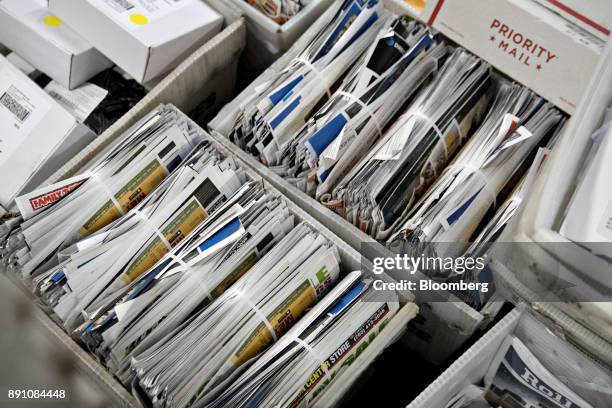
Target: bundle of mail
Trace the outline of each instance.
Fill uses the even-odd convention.
[[[519,215],[532,191],[534,183],[551,151],[550,147],[555,141],[557,137],[553,137],[548,144],[549,147],[539,149],[527,173],[517,184],[504,202],[496,208],[494,214],[483,227],[479,228],[480,232],[471,242],[461,257],[465,259],[492,256],[491,252],[497,250],[496,243],[502,242],[498,245],[502,248],[516,230]],[[476,310],[481,310],[489,302],[501,296],[495,291],[493,273],[488,264],[483,268],[469,268],[461,274],[455,273],[448,274],[449,271],[427,271],[430,276],[435,276],[442,280],[454,281],[463,280],[478,283],[486,282],[489,286],[488,292],[484,293],[480,291],[470,291],[454,293]],[[388,245],[393,250],[395,245],[405,245],[405,241],[399,240]],[[454,246],[464,247],[463,243],[455,243]]]
[[[226,209],[226,202],[235,195],[245,180],[245,176],[236,166],[233,159],[221,160],[216,150],[206,144],[201,146],[151,194],[139,205],[119,220],[98,233],[78,242],[75,246],[60,252],[62,262],[48,273],[52,280],[57,279],[58,273],[65,275],[70,291],[69,295],[62,297],[55,310],[68,327],[73,327],[75,320],[83,314],[91,320],[99,317],[109,298],[114,299],[117,293],[134,281],[177,245],[203,222],[210,223],[209,218]]]
[[[138,205],[160,185],[171,187],[169,182],[163,183],[183,161],[202,139],[202,131],[188,123],[183,115],[171,107],[161,107],[148,115],[85,167],[80,174],[57,184],[33,191],[17,200],[30,211],[24,211],[24,221],[10,232],[3,249],[3,258],[11,264],[18,264],[25,276],[44,270],[58,262],[57,253],[104,228]],[[36,208],[26,205],[36,200],[40,203]],[[63,190],[66,194],[52,194]],[[147,219],[148,215],[143,213],[142,220]],[[40,199],[50,195],[48,200]]]
[[[246,0],[251,6],[255,7],[275,22],[282,25],[296,15],[302,9],[303,5],[301,0]]]
[[[137,374],[139,383],[154,402],[163,401],[172,406],[191,406],[195,401],[212,396],[227,383],[240,368],[253,359],[279,338],[315,304],[321,300],[340,277],[340,262],[337,250],[333,244],[306,224],[300,224],[289,232],[266,254],[249,269],[237,282],[206,307],[198,309],[187,322],[177,321],[178,330],[173,330],[169,336],[159,337],[127,356],[120,350],[112,350],[127,363],[131,360],[133,368]]]
[[[215,399],[208,399],[207,403],[198,406],[217,407],[277,406],[281,407],[312,406],[318,402],[329,407],[330,395],[325,395],[331,382],[343,377],[344,371],[375,338],[380,335],[393,316],[399,312],[400,307],[397,299],[378,301],[373,299],[374,292],[368,280],[346,285],[350,288],[337,304],[326,310],[322,308],[301,321],[285,336],[272,346],[256,363],[251,366]],[[353,274],[353,281],[359,276]]]
[[[393,225],[390,240],[404,240],[411,243],[453,243],[468,243],[488,210],[495,207],[499,196],[512,178],[522,174],[525,167],[529,166],[536,148],[555,134],[563,121],[563,115],[551,105],[528,90],[517,85],[502,85],[497,90],[495,100],[485,120],[453,162],[419,201],[404,208],[402,214]]]
[[[468,138],[472,130],[486,112],[492,88],[490,66],[462,49],[456,49],[448,59],[432,83],[425,89],[385,135],[336,186],[327,200],[327,205],[335,207],[345,218],[365,232],[381,240],[389,236],[394,222],[409,208],[413,205],[437,177]]]
[[[364,51],[374,42],[385,24],[387,14],[381,4],[376,1],[365,3],[355,0],[347,0],[331,5],[338,9],[335,16],[327,26],[271,81],[261,85],[251,99],[242,104],[242,110],[236,122],[231,138],[244,148],[260,156],[261,160],[270,165],[277,165],[281,152],[294,138],[308,119],[311,112],[327,95],[331,96],[331,90],[339,79],[357,62]]]
[[[586,401],[569,387],[566,383],[576,382],[578,378],[566,377],[562,380],[554,375],[542,364],[525,343],[516,336],[509,334],[497,351],[495,356],[488,369],[484,379],[484,388],[471,384],[455,396],[447,403],[446,408],[461,408],[474,407],[478,408],[497,407],[505,408],[524,407],[539,407],[562,408],[568,407],[583,408],[590,408],[596,406]],[[570,364],[567,369],[572,369]],[[596,384],[590,384],[591,388]]]
[[[365,155],[378,139],[382,137],[385,128],[404,104],[412,99],[434,74],[449,49],[444,44],[436,44],[427,29],[414,22],[408,22],[402,18],[393,18],[380,30],[376,40],[365,53],[352,71],[347,74],[339,88],[322,108],[310,118],[292,143],[281,152],[281,165],[273,168],[303,190],[300,184],[306,179],[306,192],[312,195],[316,188],[316,197],[324,197],[359,159]]]
[[[241,104],[243,108],[230,136],[235,143],[256,155],[266,164],[293,184],[314,197],[317,184],[327,180],[324,189],[331,189],[331,180],[337,180],[381,137],[386,126],[407,101],[411,99],[435,72],[448,51],[447,47],[436,42],[431,34],[424,26],[393,15],[378,2],[343,1],[336,15],[320,34],[314,38],[302,52],[287,65],[277,78],[258,87],[258,94]]]

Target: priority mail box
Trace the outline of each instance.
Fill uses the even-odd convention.
[[[0,42],[6,46],[33,66],[67,88],[71,89],[80,85],[106,68],[112,66],[112,62],[105,57],[97,50],[63,22],[60,18],[50,13],[47,7],[46,0],[0,0]]]
[[[580,99],[595,69],[604,45],[603,41],[590,35],[559,15],[530,0],[438,0],[438,4],[428,23],[454,41],[490,63],[495,67],[517,81],[530,88],[569,114],[573,114]]]
[[[32,190],[94,140],[95,135],[86,127],[78,123],[76,119],[56,103],[54,99],[5,58],[0,55],[0,202],[1,210],[7,210],[11,207],[16,196]]]
[[[88,41],[140,83],[146,83],[171,70],[196,49],[221,30],[223,17],[201,0],[49,0],[49,9],[61,18]]]

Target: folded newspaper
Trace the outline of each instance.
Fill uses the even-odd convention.
[[[531,352],[527,346],[515,336],[509,336],[499,350],[486,375],[485,382],[487,388],[486,399],[493,407],[510,408],[520,407],[531,408],[593,408],[593,406],[586,402],[546,369]]]
[[[606,378],[598,377],[597,370],[589,371],[578,363],[575,356],[565,356],[568,360],[560,365],[569,371],[559,376],[552,374],[533,353],[530,347],[542,348],[557,358],[555,346],[549,351],[550,344],[539,343],[544,340],[536,330],[543,330],[530,325],[537,332],[529,332],[529,337],[533,336],[533,342],[526,343],[513,334],[506,336],[494,355],[481,382],[466,385],[446,403],[445,408],[587,408],[605,406],[610,397],[609,388],[598,386],[597,383],[605,382]],[[590,403],[570,388],[578,383],[581,395],[590,396],[602,406]],[[585,378],[592,378],[592,382],[584,382]],[[606,370],[602,368],[599,375]],[[540,324],[534,318],[533,322]]]

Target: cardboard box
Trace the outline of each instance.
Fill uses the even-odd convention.
[[[224,29],[193,53],[156,85],[151,90],[143,99],[126,114],[75,156],[46,180],[42,185],[49,185],[77,174],[79,170],[106,148],[131,126],[161,103],[171,103],[184,112],[192,112],[196,107],[199,113],[211,115],[233,97],[237,71],[238,60],[246,44],[246,26],[240,10],[225,0],[207,0],[207,3],[224,17]]]
[[[605,43],[589,35],[568,21],[544,7],[530,0],[439,0],[429,22],[432,26],[457,43],[482,58],[501,71],[539,94],[569,114],[573,113],[593,73]]]
[[[105,55],[140,83],[148,82],[171,70],[201,45],[218,33],[221,28],[223,20],[221,15],[200,0],[49,0],[49,8]]]
[[[11,206],[16,195],[33,189],[85,147],[93,141],[96,135],[86,127],[80,124],[65,110],[56,103],[48,94],[5,58],[0,56],[0,128],[2,132],[0,139],[0,204],[7,211]]]
[[[40,71],[43,72],[66,88],[73,89],[108,67],[112,66],[112,62],[105,57],[97,50],[69,27],[59,18],[51,14],[47,8],[45,0],[1,0],[0,5],[0,41],[9,48]]]

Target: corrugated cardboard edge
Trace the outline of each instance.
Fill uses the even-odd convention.
[[[174,96],[181,93],[185,87],[204,82],[236,61],[246,44],[246,27],[244,18],[240,17],[229,25],[179,65],[158,84],[133,108],[125,115],[91,143],[88,147],[48,178],[42,185],[49,185],[73,175],[99,152],[107,146],[138,120],[161,103],[175,102]],[[182,79],[183,87],[174,86],[176,81]],[[210,69],[214,61],[214,68]]]

